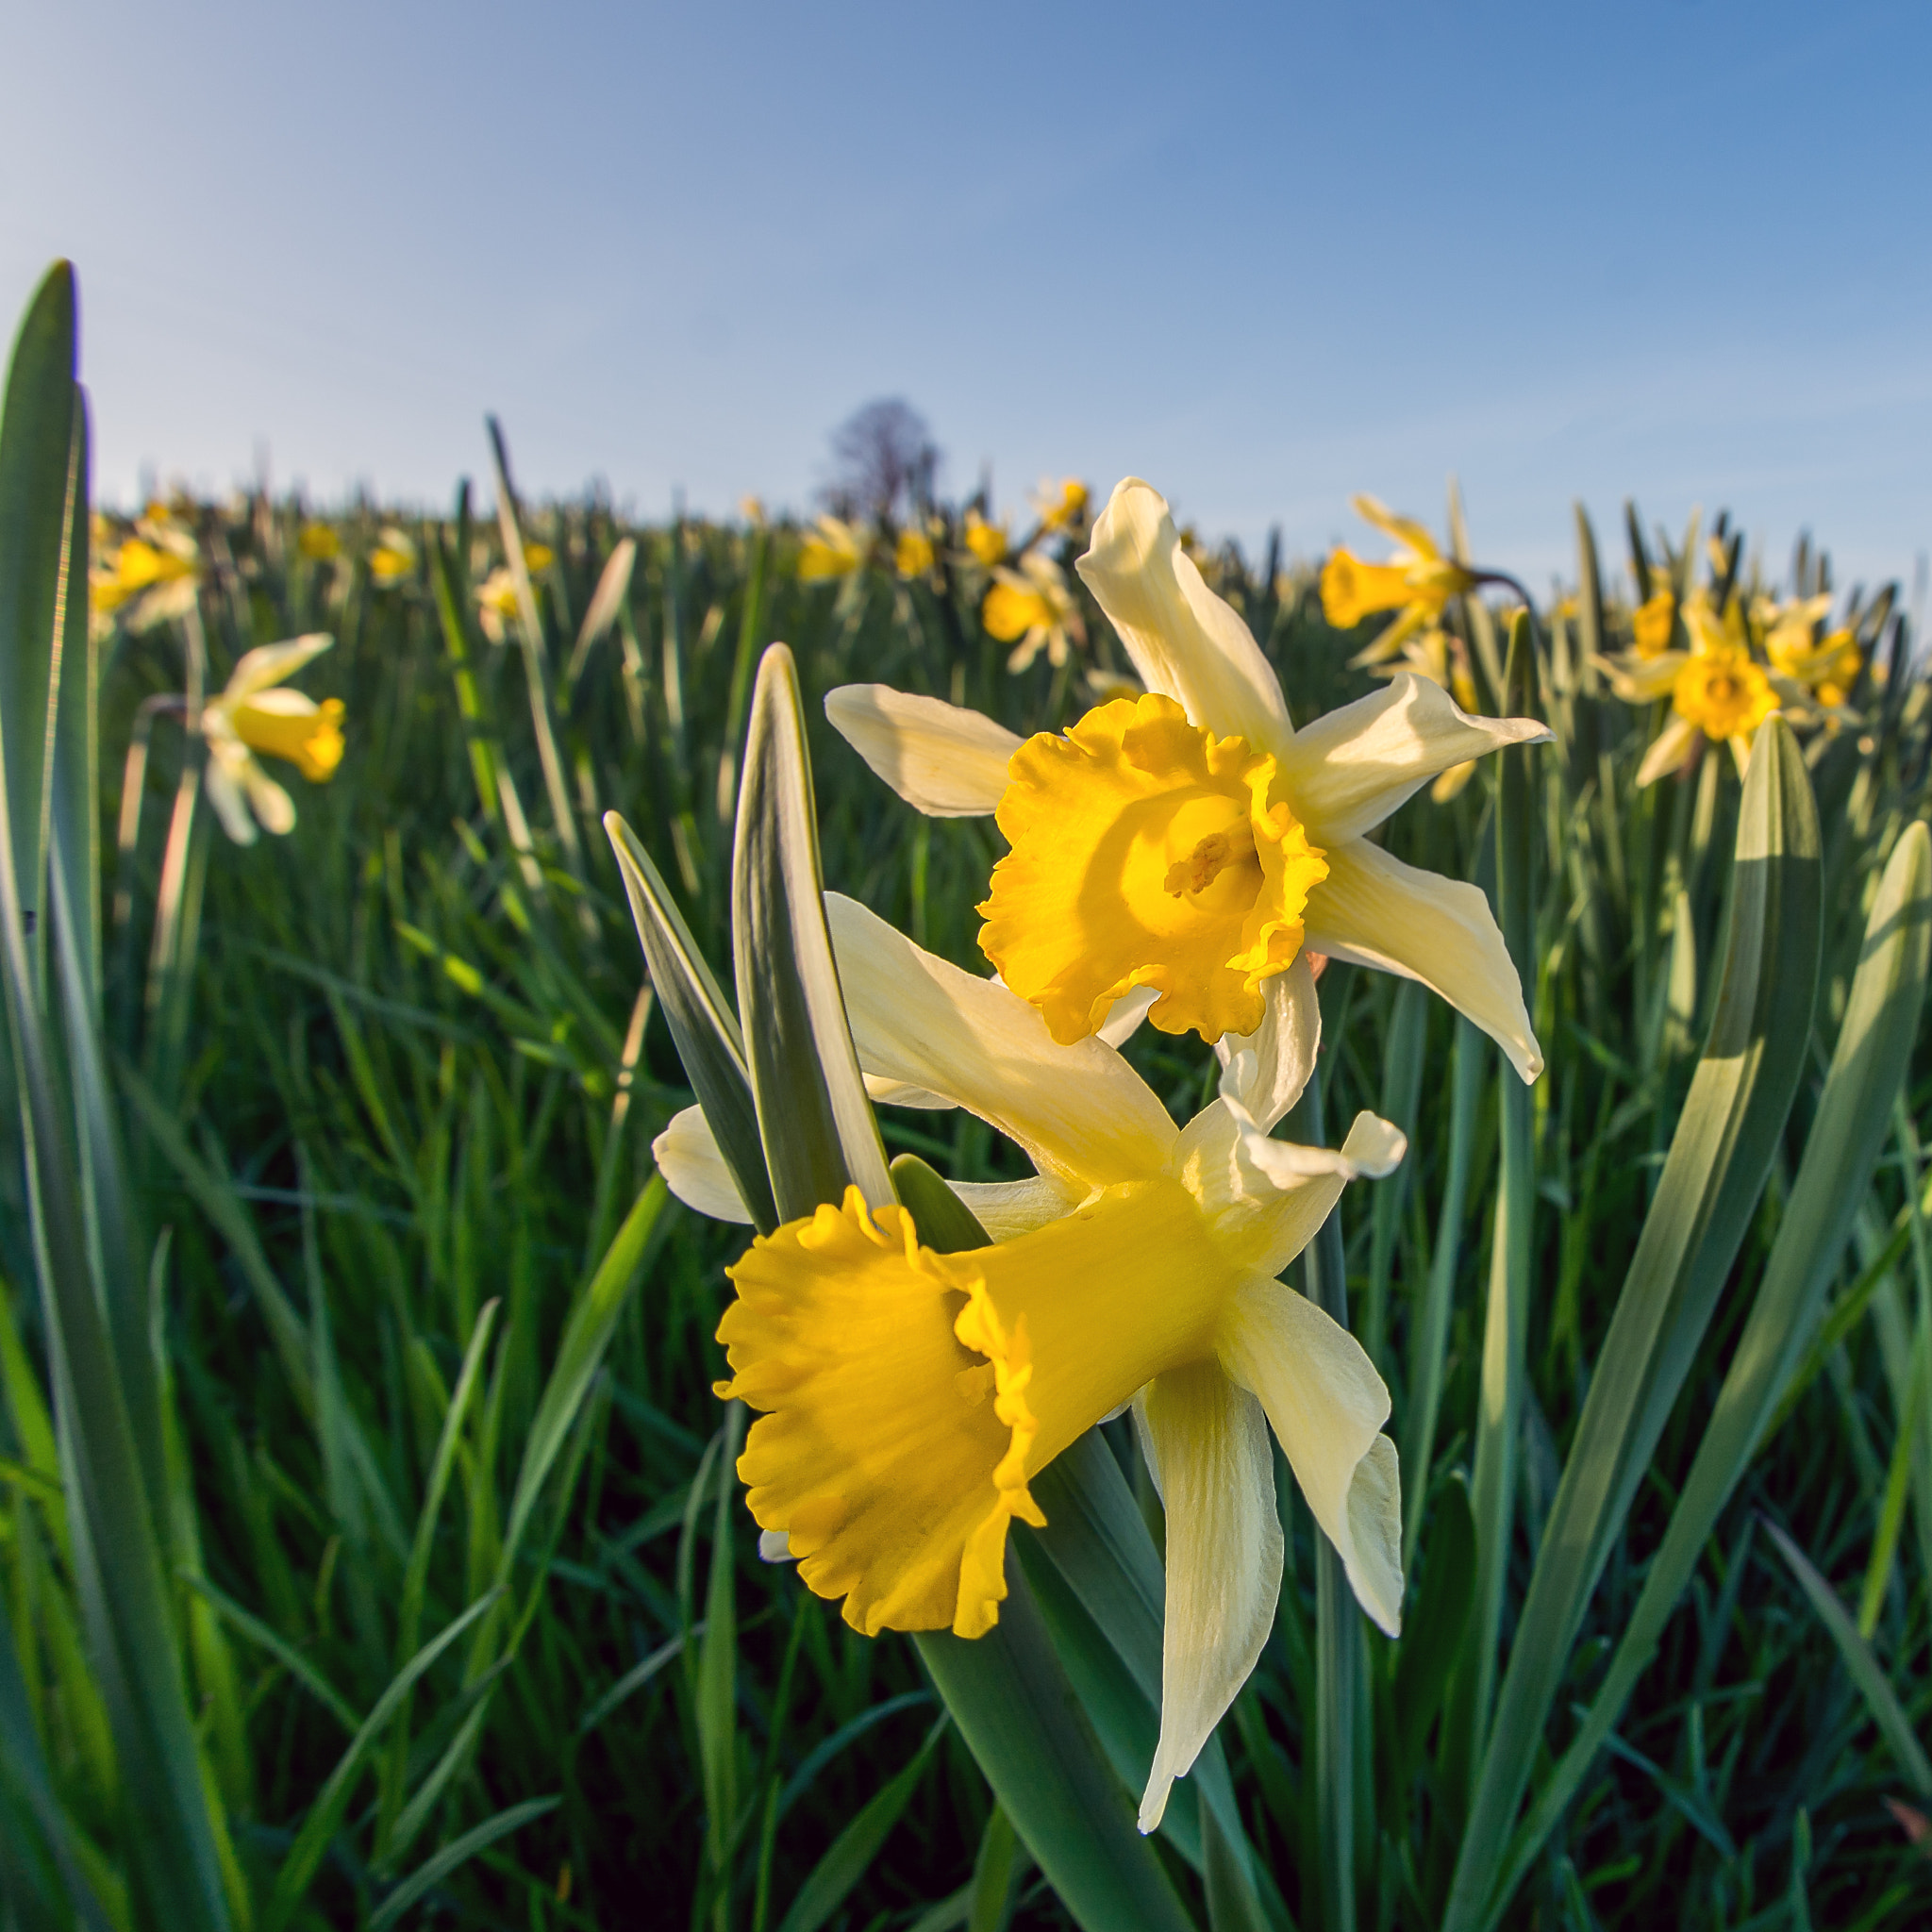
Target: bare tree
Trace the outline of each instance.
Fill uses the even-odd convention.
[[[882,520],[915,511],[930,502],[941,456],[924,418],[901,398],[873,400],[853,413],[831,437],[833,475],[824,493],[830,508],[839,515]]]

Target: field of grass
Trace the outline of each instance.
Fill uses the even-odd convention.
[[[650,1143],[691,1093],[651,993],[602,813],[634,826],[727,986],[732,837],[748,708],[763,646],[788,641],[806,694],[824,877],[941,956],[980,972],[975,908],[1002,844],[989,821],[919,818],[825,724],[818,701],[840,683],[877,681],[978,708],[1024,733],[1070,724],[1126,660],[1073,573],[1078,528],[1041,540],[1081,600],[1085,646],[1009,673],[957,508],[937,506],[931,565],[902,575],[890,552],[824,582],[800,581],[804,530],[788,522],[625,524],[600,502],[510,505],[479,441],[483,481],[437,517],[257,499],[160,506],[145,526],[191,565],[97,623],[96,848],[52,847],[68,895],[22,940],[10,1052],[42,1022],[71,1137],[95,1312],[29,1193],[54,1173],[31,1107],[8,1114],[0,1183],[0,1887],[8,1924],[684,1926],[764,1932],[1070,1924],[904,1637],[859,1638],[758,1545],[731,1467],[745,1420],[713,1397],[725,1266],[745,1241],[666,1195]],[[1531,1802],[1548,1790],[1692,1504],[1710,1499],[1645,1657],[1488,1920],[1514,1927],[1907,1926],[1930,1912],[1927,1637],[1932,1637],[1932,1199],[1921,1134],[1932,1091],[1914,980],[1861,1113],[1824,1092],[1885,866],[1927,808],[1928,694],[1892,595],[1836,598],[1864,660],[1841,708],[1788,743],[1769,854],[1724,745],[1651,786],[1634,780],[1669,707],[1620,701],[1594,662],[1629,641],[1629,581],[1583,527],[1574,593],[1511,640],[1505,592],[1454,598],[1443,621],[1478,711],[1503,714],[1505,681],[1557,734],[1390,822],[1389,850],[1501,893],[1550,1068],[1525,1091],[1482,1035],[1415,984],[1335,962],[1324,972],[1321,1096],[1330,1127],[1371,1107],[1410,1136],[1396,1175],[1353,1188],[1302,1270],[1342,1267],[1351,1324],[1393,1392],[1410,1556],[1407,1636],[1355,1626],[1340,1733],[1315,1723],[1337,1672],[1318,1591],[1320,1533],[1284,1478],[1288,1568],[1277,1627],[1220,1733],[1256,1877],[1235,1899],[1191,1799],[1155,1843],[1186,1909],[1212,1926],[1436,1927],[1448,1908],[1497,1710],[1532,1713],[1521,1757]],[[209,806],[195,711],[251,646],[321,630],[335,641],[294,682],[341,703],[346,753],[325,784],[275,765],[297,807],[292,831],[235,844]],[[1199,558],[1278,669],[1298,724],[1374,687],[1304,570],[1225,547]],[[1606,1454],[1584,1403],[1607,1360],[1647,1377],[1624,1501],[1603,1507],[1572,1628],[1542,1612],[1566,1472]],[[1740,1100],[1734,1159],[1667,1279],[1638,1250],[1701,1081],[1759,1078],[1786,1101]],[[883,1108],[885,1142],[964,1181],[1021,1175],[1020,1155],[972,1116]],[[1128,1057],[1183,1121],[1214,1091],[1207,1049],[1142,1028]],[[99,890],[93,1032],[58,994],[61,904]],[[1744,572],[1733,532],[1670,544],[1633,517],[1641,568],[1701,583]],[[21,523],[32,403],[17,375],[0,454],[0,519]],[[1158,1543],[1161,1509],[1124,1420],[1100,1432]],[[529,604],[479,619],[511,535],[532,552]],[[1036,1577],[1063,1655],[1104,1652],[1106,1637]],[[8,672],[6,756],[18,851],[22,682]],[[1758,952],[1740,961],[1757,868],[1781,879]],[[1740,1003],[1778,1024],[1713,1058]],[[142,533],[118,516],[93,523],[95,566]],[[1513,1670],[1538,1645],[1554,1674],[1540,1708]],[[1830,589],[1824,559],[1806,553],[1790,592]],[[31,538],[3,535],[0,572],[30,560]],[[1923,931],[1924,881],[1893,924]],[[218,1880],[192,1889],[203,1830]]]

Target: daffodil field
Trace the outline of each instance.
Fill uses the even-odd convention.
[[[857,1932],[1910,1926],[1932,1911],[1932,1179],[1922,1003],[1932,940],[1932,690],[1896,589],[1843,588],[1810,543],[1782,571],[1722,514],[1675,531],[1578,512],[1568,582],[1527,587],[1452,498],[1441,525],[1357,498],[1361,542],[1307,564],[1202,543],[1147,483],[1044,485],[1028,508],[908,494],[854,516],[630,524],[601,500],[528,501],[494,421],[447,509],[92,497],[72,270],[58,265],[20,325],[0,424],[0,916],[12,1091],[0,1173],[0,1911],[18,1927],[674,1926],[714,1932]]]

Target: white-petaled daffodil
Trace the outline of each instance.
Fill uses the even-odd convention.
[[[828,894],[828,918],[858,1059],[875,1097],[919,1107],[966,1107],[1019,1145],[1037,1168],[1032,1180],[956,1187],[991,1238],[989,1247],[940,1255],[921,1245],[911,1215],[893,1204],[868,1208],[857,1191],[758,1241],[729,1272],[738,1291],[719,1327],[733,1374],[717,1391],[759,1409],[739,1466],[756,1520],[800,1562],[802,1579],[859,1630],[946,1628],[976,1638],[998,1621],[1009,1520],[1044,1524],[1027,1482],[1081,1435],[1129,1400],[1166,1507],[1166,1607],[1160,1736],[1140,1812],[1147,1831],[1252,1669],[1274,1621],[1283,1560],[1269,1428],[1368,1613],[1391,1635],[1400,1628],[1400,1484],[1386,1388],[1354,1338],[1275,1275],[1319,1230],[1348,1178],[1389,1172],[1405,1151],[1398,1130],[1361,1113],[1340,1152],[1293,1146],[1267,1134],[1306,1085],[1316,1051],[1320,1012],[1306,962],[1272,982],[1263,1023],[1251,1039],[1223,1041],[1221,1094],[1183,1130],[1107,1040],[1056,1042],[1036,1009],[1001,986],[932,958],[857,903]],[[748,1220],[700,1109],[675,1119],[653,1150],[667,1183],[689,1205],[724,1220]]]
[[[331,697],[319,704],[303,692],[286,688],[286,680],[333,643],[326,634],[312,634],[283,642],[258,647],[242,655],[223,692],[204,706],[200,723],[208,754],[206,774],[208,795],[230,839],[243,845],[255,842],[258,824],[274,834],[287,834],[296,823],[296,810],[287,791],[261,768],[257,752],[291,761],[311,783],[331,779],[343,756],[342,701]]]
[[[1266,986],[1304,949],[1397,973],[1429,985],[1498,1041],[1526,1082],[1543,1066],[1515,970],[1482,891],[1403,863],[1366,836],[1436,775],[1499,747],[1547,740],[1540,721],[1469,716],[1439,684],[1404,672],[1383,691],[1294,729],[1279,682],[1240,615],[1209,589],[1183,551],[1164,500],[1145,483],[1130,478],[1117,488],[1077,568],[1122,640],[1148,694],[1099,706],[1065,733],[1024,741],[980,714],[874,685],[841,687],[825,701],[832,724],[908,802],[933,815],[995,814],[1013,849],[995,868],[979,941],[1008,985],[1041,1009],[1055,1039],[1070,1043],[1097,1030],[1115,1003],[1141,986],[1160,993],[1150,1016],[1164,1031],[1243,1035],[1260,1025]]]

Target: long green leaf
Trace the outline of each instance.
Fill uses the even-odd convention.
[[[526,1801],[497,1813],[443,1847],[389,1893],[368,1921],[368,1932],[384,1932],[425,1894],[462,1864],[502,1838],[555,1809],[562,1802],[558,1796]]]
[[[1651,1657],[1721,1515],[1800,1360],[1875,1168],[1892,1105],[1915,1040],[1932,948],[1932,836],[1923,823],[1908,826],[1890,858],[1867,924],[1863,951],[1806,1151],[1759,1290],[1663,1541],[1646,1574],[1644,1588],[1588,1714],[1517,1834],[1491,1903],[1499,1914],[1571,1799]]]
[[[616,812],[608,812],[603,822],[615,852],[653,986],[689,1080],[758,1231],[769,1235],[779,1222],[760,1142],[750,1077],[738,1021],[658,871],[626,822]]]
[[[740,1012],[765,1161],[779,1213],[788,1220],[841,1196],[848,1181],[874,1207],[893,1199],[883,1148],[853,1048],[823,904],[822,877],[803,710],[791,653],[777,643],[765,652],[755,685],[733,858],[733,925]]]
[[[1463,1932],[1483,1923],[1518,1807],[1584,1611],[1706,1328],[1765,1180],[1807,1053],[1818,969],[1821,912],[1817,819],[1801,755],[1788,725],[1774,716],[1758,729],[1740,805],[1724,971],[1710,1031],[1612,1320],[1541,1544],[1474,1798],[1445,1918],[1446,1932]]]

